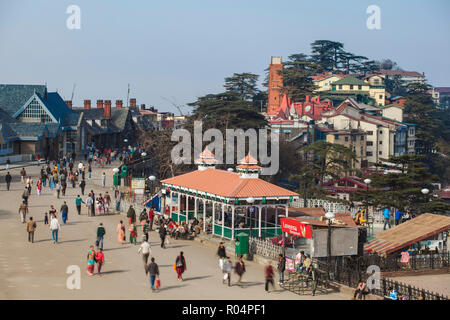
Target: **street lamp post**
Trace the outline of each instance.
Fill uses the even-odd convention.
[[[366,204],[366,216],[364,220],[368,221],[368,192],[369,184],[371,183],[371,179],[367,178],[364,181],[364,182],[366,185],[366,202],[365,200]]]
[[[285,256],[285,242],[286,240],[285,236],[285,232],[282,231],[282,254],[284,258]],[[283,215],[280,215],[277,217],[281,218],[285,218],[287,216]]]
[[[329,278],[331,259],[331,229],[332,219],[334,219],[335,215],[333,212],[330,211],[326,213],[325,216],[328,220],[327,226],[328,226],[327,246],[327,270],[328,276]]]
[[[424,196],[424,203],[426,204],[428,202],[428,198],[427,196],[430,190],[426,188],[422,188],[424,189],[421,189],[421,192]],[[425,207],[424,210],[425,212]]]
[[[150,178],[149,179],[151,183],[150,197],[151,195],[152,197],[153,191],[153,184],[156,179],[156,177],[152,175],[148,177]]]
[[[252,217],[251,212],[249,207],[249,211],[250,221],[250,229],[249,233],[250,232],[249,236],[252,237]],[[252,197],[248,197],[246,200],[247,202],[250,206],[254,203],[255,199]]]

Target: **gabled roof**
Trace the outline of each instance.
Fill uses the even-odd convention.
[[[429,238],[446,230],[450,229],[450,217],[428,213],[426,213],[405,222],[375,235],[375,239],[364,245],[364,250],[370,250],[379,253],[384,253],[389,254],[406,248],[413,244]]]
[[[45,85],[22,85],[4,84],[0,84],[0,108],[6,112],[12,117],[19,109],[23,107],[26,102],[36,93],[43,97],[44,97],[46,89]]]
[[[198,170],[171,178],[160,181],[166,185],[185,188],[197,191],[228,198],[242,198],[253,197],[257,198],[268,197],[283,197],[298,196],[298,194],[258,178],[250,178],[242,179],[238,173],[215,169],[207,169],[202,171]]]
[[[424,75],[418,72],[414,71],[395,70],[381,70],[377,71],[377,73],[385,75],[398,75],[403,76],[420,77],[424,77]]]
[[[370,86],[370,84],[353,76],[348,76],[332,83],[332,85],[359,85]]]

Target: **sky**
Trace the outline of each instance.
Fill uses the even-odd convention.
[[[429,84],[436,86],[450,86],[450,18],[450,0],[342,0],[338,1],[272,0],[229,0],[225,1],[203,0],[125,0],[0,0],[0,84],[47,84],[49,91],[58,91],[64,99],[70,100],[75,83],[73,106],[83,106],[83,99],[91,99],[94,107],[96,99],[111,100],[122,99],[126,103],[128,82],[131,90],[130,98],[137,98],[137,103],[155,107],[161,111],[171,111],[178,114],[172,103],[183,105],[183,113],[189,112],[190,108],[184,105],[206,94],[223,92],[224,79],[234,73],[251,72],[259,75],[262,81],[271,56],[282,56],[284,60],[293,53],[310,53],[310,45],[314,40],[323,39],[343,42],[347,51],[373,59],[391,58],[404,70],[424,72]],[[369,5],[377,5],[380,9],[381,30],[369,30],[365,24],[370,15],[366,11]],[[71,15],[65,12],[71,4],[80,7],[80,29],[69,29],[65,23]]]

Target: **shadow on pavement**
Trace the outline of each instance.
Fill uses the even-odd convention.
[[[103,271],[101,272],[102,276],[104,274],[106,274],[121,273],[131,271],[129,270],[113,270],[109,271]]]
[[[174,286],[170,286],[164,287],[164,286],[159,289],[158,290],[158,291],[162,291],[170,289],[185,287],[185,285],[172,285]]]
[[[103,251],[110,251],[122,249],[129,248],[126,246],[121,246],[123,247],[109,248],[103,249]]]
[[[212,276],[198,276],[196,277],[184,278],[183,277],[184,281],[197,280],[206,278],[210,278]]]
[[[71,240],[59,241],[59,243],[66,243],[75,242],[79,242],[89,240],[87,239],[73,239],[75,240]]]

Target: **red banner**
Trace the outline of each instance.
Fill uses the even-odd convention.
[[[286,232],[293,235],[306,238],[312,238],[311,233],[311,226],[303,223],[297,220],[288,218],[282,218],[280,219],[281,223],[281,228],[283,232]]]

